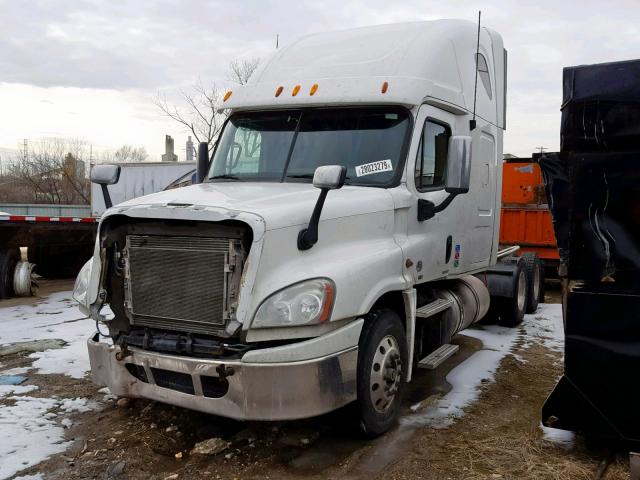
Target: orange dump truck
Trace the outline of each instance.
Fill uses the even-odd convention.
[[[545,270],[547,275],[556,277],[559,258],[550,212],[547,203],[542,175],[539,165],[531,159],[518,158],[506,160],[503,166],[502,201],[500,236],[500,244],[505,247],[512,245],[518,245],[522,248],[516,254],[521,255],[527,252],[536,253],[544,263]]]

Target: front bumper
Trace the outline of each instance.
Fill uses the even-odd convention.
[[[207,413],[243,420],[289,420],[316,416],[336,409],[354,400],[356,395],[357,346],[348,348],[339,352],[301,361],[258,363],[239,360],[225,361],[169,355],[129,348],[130,355],[121,360],[116,359],[116,354],[121,351],[120,347],[100,342],[97,334],[88,340],[88,346],[93,382],[101,386],[107,386],[112,393],[119,396],[147,398]]]

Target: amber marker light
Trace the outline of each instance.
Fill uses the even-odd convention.
[[[227,91],[224,96],[223,99],[224,103],[225,102],[232,96],[232,91]]]
[[[296,96],[299,92],[301,87],[299,86],[301,85],[297,85],[293,88],[292,92],[292,96]]]
[[[325,289],[325,300],[320,317],[319,316],[318,323],[323,322],[329,319],[333,307],[334,297],[334,288],[332,282],[327,282],[324,287]]]
[[[279,86],[276,90],[275,95],[275,97],[279,97],[283,91],[283,86]]]
[[[313,84],[309,92],[310,96],[313,96],[316,92],[318,89],[318,84]]]
[[[385,81],[382,85],[381,92],[383,94],[385,94],[387,92],[388,88],[388,82]]]

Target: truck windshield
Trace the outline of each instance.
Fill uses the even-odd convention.
[[[343,164],[347,169],[347,185],[389,186],[397,177],[402,165],[402,158],[408,137],[410,121],[408,111],[400,107],[367,107],[363,108],[334,108],[243,113],[234,114],[228,121],[220,139],[208,176],[208,181],[239,181],[310,182],[317,166]]]

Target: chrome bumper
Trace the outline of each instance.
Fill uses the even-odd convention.
[[[114,395],[146,398],[212,414],[243,420],[286,420],[310,417],[329,412],[356,399],[356,372],[358,351],[356,346],[337,353],[303,361],[275,363],[248,363],[241,360],[225,361],[186,357],[155,353],[129,347],[130,355],[121,360],[115,359],[120,347],[98,341],[97,335],[87,340],[93,381],[100,386],[107,386]],[[221,381],[220,376],[221,371],[228,373]],[[217,387],[213,390],[208,386],[213,382]]]

